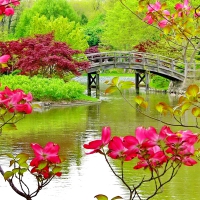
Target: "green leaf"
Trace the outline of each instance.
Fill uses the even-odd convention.
[[[15,162],[15,160],[11,160],[10,163],[9,167],[11,167]]]
[[[184,114],[186,110],[188,110],[191,105],[189,102],[184,103],[181,107],[181,112]]]
[[[140,107],[142,107],[146,109],[148,106],[148,102],[144,101],[140,104]]]
[[[7,180],[15,174],[11,171],[6,171],[8,172],[5,172],[3,176],[4,176],[4,180],[6,181]]]
[[[7,63],[1,63],[2,68],[7,68],[8,67]]]
[[[193,97],[191,98],[196,98],[199,92],[199,87],[196,85],[191,85],[187,88],[186,93],[186,94],[188,98]]]
[[[5,154],[10,158],[14,158],[14,155],[10,153],[9,154]]]
[[[0,115],[4,115],[7,111],[5,108],[1,108],[0,111]]]
[[[171,32],[171,27],[169,26],[167,26],[163,28],[163,31],[165,35],[169,34],[170,30]]]
[[[19,154],[15,157],[17,158],[21,158],[18,160],[18,164],[21,166],[21,164],[26,163],[26,162],[29,158],[29,155],[27,154],[22,153],[20,154]]]
[[[52,170],[53,173],[55,174],[61,171],[62,169],[63,168],[59,166],[55,166]]]
[[[20,158],[21,159],[29,157],[29,155],[24,153],[21,153],[17,155],[16,158]]]
[[[160,113],[165,115],[167,112],[172,112],[172,110],[170,106],[169,106],[164,102],[159,102],[156,106],[156,110]]]
[[[117,91],[118,90],[116,86],[112,86],[108,87],[105,91],[105,94],[109,93],[113,93]]]
[[[192,114],[196,117],[200,117],[200,108],[196,107],[192,109]]]
[[[40,170],[44,169],[47,165],[47,161],[41,161],[39,164],[37,169]]]
[[[12,171],[14,174],[19,173],[20,168],[14,168]]]
[[[25,161],[24,163],[20,163],[20,167],[28,168],[29,166]]]
[[[112,80],[112,82],[113,86],[117,86],[119,82],[119,77],[114,77]]]
[[[140,105],[144,102],[144,98],[140,96],[136,96],[135,98],[135,102]]]
[[[22,175],[28,170],[26,168],[22,168],[19,170],[19,174]]]
[[[108,197],[104,195],[100,194],[98,195],[97,195],[93,198],[97,198],[99,200],[108,200]]]
[[[112,200],[123,199],[122,197],[118,196],[114,197],[110,200]]]
[[[185,102],[189,100],[185,97],[183,96],[182,96],[180,96],[178,102],[180,104],[184,103]]]

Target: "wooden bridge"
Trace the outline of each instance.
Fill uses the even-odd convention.
[[[113,52],[107,52],[87,54],[86,55],[91,64],[87,72],[88,74],[88,95],[92,95],[91,94],[92,87],[96,89],[96,96],[99,96],[99,75],[102,71],[113,68],[120,68],[127,69],[135,71],[135,81],[136,92],[139,93],[139,87],[141,82],[144,82],[146,86],[146,90],[150,89],[149,88],[149,74],[151,73],[159,75],[173,81],[178,81],[183,82],[187,75],[185,68],[185,64],[170,58],[154,54],[145,53],[141,52],[129,51],[117,51]]]

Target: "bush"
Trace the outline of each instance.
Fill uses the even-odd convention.
[[[16,76],[10,75],[4,75],[0,77],[1,88],[2,90],[7,86],[12,89],[16,89],[20,88],[20,89],[24,90],[25,93],[31,92],[34,98],[34,100],[55,100],[53,101],[62,100],[70,101],[73,100],[79,100],[84,96],[85,86],[80,84],[80,83],[73,81],[72,81],[65,83],[62,79],[56,78],[42,78],[35,76],[31,78],[21,75],[14,75]]]
[[[153,75],[152,79],[151,77],[150,86],[152,88],[166,90],[167,90],[169,86],[170,80],[167,79],[157,75]]]

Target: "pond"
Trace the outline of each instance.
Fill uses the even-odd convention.
[[[101,98],[101,102],[93,105],[85,105],[69,107],[63,107],[47,109],[42,112],[34,112],[18,123],[18,130],[11,132],[5,132],[0,137],[0,150],[1,158],[0,163],[5,171],[8,169],[9,161],[4,155],[11,152],[15,153],[26,152],[33,156],[33,152],[30,148],[30,143],[35,142],[44,146],[47,142],[51,141],[59,144],[61,148],[59,153],[66,158],[63,169],[63,174],[61,178],[56,178],[33,199],[38,200],[44,199],[53,200],[64,200],[68,199],[73,200],[93,200],[95,195],[100,194],[104,194],[111,198],[117,195],[121,195],[124,199],[128,199],[128,194],[126,189],[123,185],[113,174],[104,160],[103,156],[96,154],[86,156],[83,148],[83,144],[100,137],[102,126],[111,126],[112,135],[123,136],[129,134],[134,134],[134,131],[137,126],[154,126],[159,130],[163,124],[145,117],[137,112],[126,103],[119,94],[105,96],[102,91]],[[164,187],[163,193],[153,198],[155,200],[195,200],[199,199],[200,177],[200,169],[199,164],[193,167],[183,167],[172,181]],[[142,96],[149,101],[149,108],[148,113],[156,117],[157,113],[154,109],[156,103],[163,101],[174,104],[178,99],[167,94],[157,93],[149,93],[141,92]],[[14,193],[5,181],[0,176],[0,186],[1,196],[5,196],[8,199],[22,200],[23,198]],[[142,169],[134,172],[131,165],[126,171],[126,176],[130,177],[134,180],[139,180]],[[135,105],[133,99],[135,94],[134,91],[127,91],[123,94]],[[145,194],[145,192],[151,191],[151,183],[140,193]],[[113,165],[115,170],[119,170],[119,163],[115,162]],[[27,180],[32,189],[34,184],[31,180]],[[166,120],[171,121],[170,115]],[[186,116],[186,121],[191,119]],[[172,128],[173,132],[177,129]]]

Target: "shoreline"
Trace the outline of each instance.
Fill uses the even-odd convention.
[[[96,102],[90,101],[76,100],[78,101],[62,101],[58,102],[48,101],[36,101],[32,102],[33,110],[33,111],[40,112],[54,108],[61,108],[76,106],[82,106],[93,105],[101,103],[101,100],[95,101]]]

